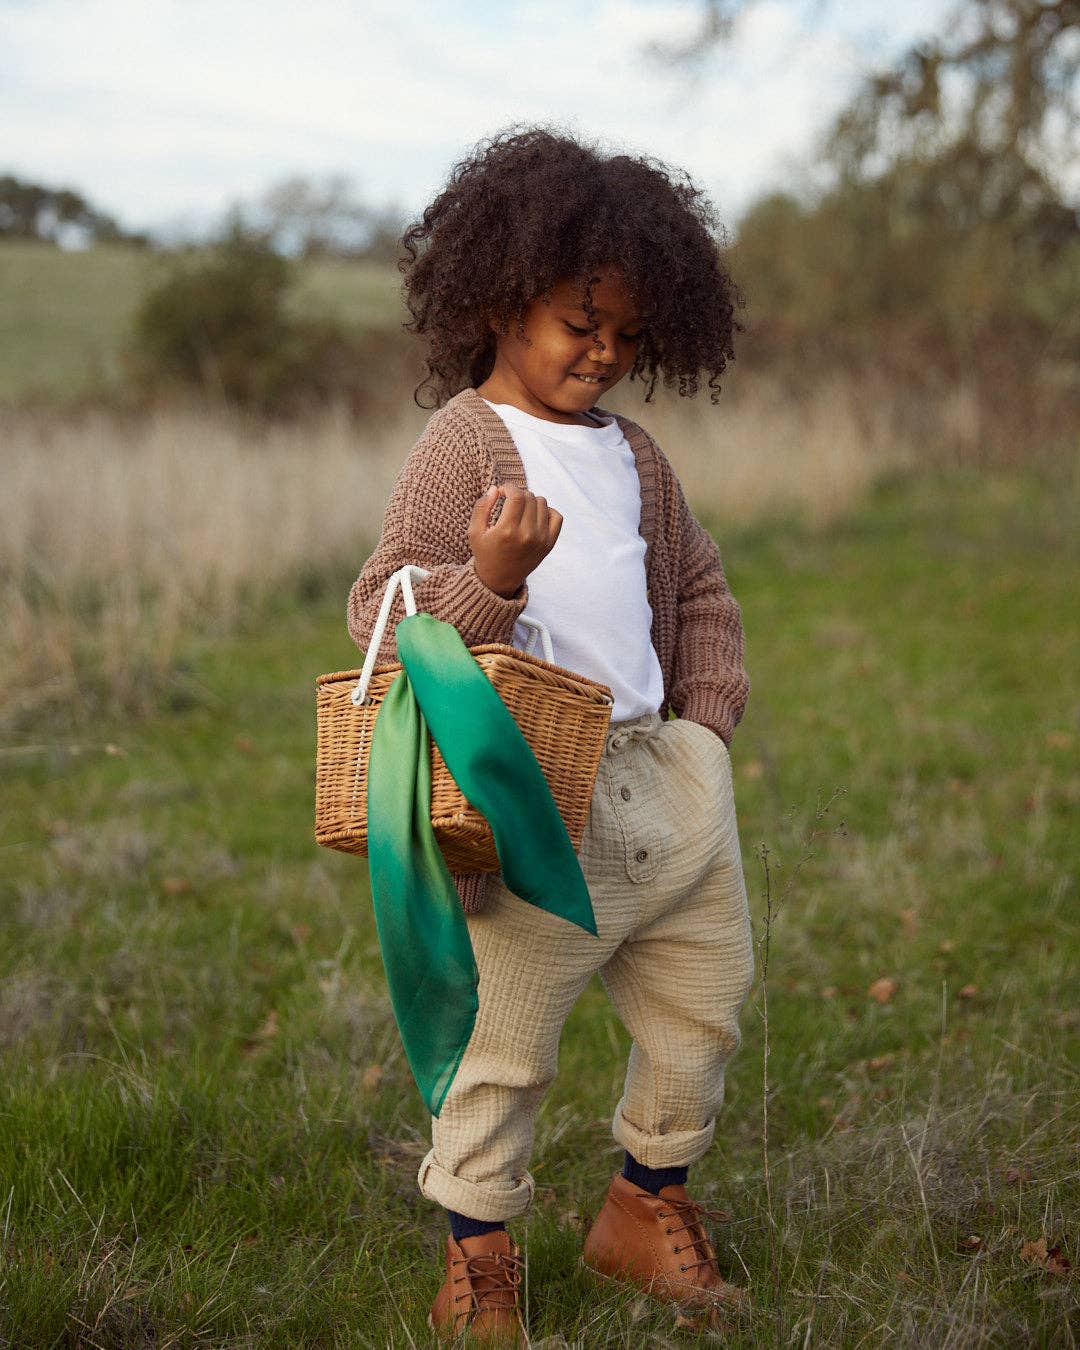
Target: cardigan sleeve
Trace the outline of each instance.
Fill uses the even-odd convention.
[[[387,506],[381,538],[351,587],[347,605],[347,628],[354,642],[365,653],[390,575],[407,564],[419,565],[433,574],[413,587],[418,608],[457,628],[466,646],[510,641],[515,621],[528,603],[527,585],[523,585],[514,597],[505,598],[490,589],[477,577],[467,535],[474,504],[491,483],[475,438],[460,423],[436,414],[399,471]],[[377,659],[380,663],[397,660],[394,627],[404,615],[404,600],[398,591]]]
[[[674,471],[661,454],[660,461],[675,523],[677,584],[676,635],[670,702],[677,716],[698,722],[712,729],[730,747],[733,731],[743,714],[750,687],[744,664],[745,643],[740,608],[728,586],[719,549],[713,539],[692,513]]]

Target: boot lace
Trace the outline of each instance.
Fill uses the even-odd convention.
[[[513,1310],[519,1307],[519,1292],[525,1258],[517,1254],[496,1252],[476,1254],[454,1259],[453,1268],[464,1267],[463,1273],[451,1276],[455,1284],[464,1281],[469,1281],[470,1317],[480,1311],[496,1309]]]
[[[657,1211],[657,1217],[677,1220],[665,1229],[666,1234],[673,1236],[685,1232],[689,1240],[681,1244],[676,1243],[672,1249],[677,1253],[688,1251],[698,1259],[688,1260],[680,1265],[680,1271],[697,1273],[700,1268],[707,1267],[719,1277],[719,1270],[714,1248],[704,1228],[702,1220],[707,1219],[717,1222],[727,1222],[729,1217],[724,1211],[709,1209],[694,1200],[663,1197],[665,1208]]]

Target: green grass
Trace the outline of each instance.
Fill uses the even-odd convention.
[[[69,252],[25,240],[0,242],[0,310],[5,318],[0,330],[0,401],[34,396],[49,399],[96,394],[117,384],[121,378],[120,355],[141,297],[170,264],[168,258],[124,244],[102,245],[83,252]],[[352,327],[378,326],[391,321],[400,308],[398,273],[383,264],[326,259],[297,263],[297,281],[291,304],[296,313],[333,317]]]
[[[751,1311],[722,1337],[729,1344],[1069,1345],[1077,1283],[1021,1253],[1041,1237],[1075,1263],[1077,1197],[1076,832],[1080,695],[1077,678],[1075,503],[1056,501],[1033,480],[957,476],[884,485],[861,513],[822,536],[780,524],[721,540],[730,580],[744,610],[753,694],[732,751],[745,865],[759,931],[764,904],[759,844],[769,844],[775,917],[769,970],[771,1222],[763,1182],[761,986],[754,989],[713,1150],[692,1173],[692,1192],[731,1215],[716,1231],[724,1269],[751,1289]],[[172,688],[172,709],[136,725],[58,716],[1,753],[3,943],[0,947],[0,1342],[21,1346],[424,1345],[445,1228],[414,1186],[427,1126],[389,1018],[362,861],[317,849],[312,841],[315,675],[359,663],[344,630],[344,591],[331,602],[258,614],[241,636],[193,640]],[[608,1133],[628,1041],[595,982],[572,1013],[563,1038],[560,1075],[541,1112],[534,1162],[538,1204],[515,1231],[528,1250],[530,1330],[551,1346],[709,1345],[630,1293],[591,1285],[577,1266],[582,1232],[620,1158]],[[866,995],[881,977],[898,982],[886,1003]]]

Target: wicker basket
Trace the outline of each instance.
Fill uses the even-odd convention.
[[[547,660],[500,643],[471,647],[470,652],[493,685],[532,748],[575,849],[580,849],[613,701],[608,687],[556,666],[551,659],[550,637],[541,623],[521,619],[533,631],[529,645],[539,635]],[[321,845],[364,856],[367,852],[367,768],[375,720],[388,689],[402,669],[401,663],[374,665],[397,585],[402,586],[407,614],[416,613],[410,580],[430,575],[416,567],[403,569],[390,579],[363,669],[325,674],[317,678],[317,742],[315,839]],[[433,832],[451,872],[498,872],[500,865],[490,827],[482,814],[469,804],[454,781],[436,745],[431,741]]]

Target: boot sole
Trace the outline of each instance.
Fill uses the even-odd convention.
[[[726,1300],[721,1296],[710,1297],[703,1301],[689,1294],[685,1299],[666,1292],[678,1288],[666,1283],[659,1289],[639,1282],[627,1276],[617,1276],[606,1273],[589,1264],[581,1255],[578,1259],[578,1265],[592,1276],[619,1287],[632,1287],[657,1302],[673,1308],[685,1314],[701,1313],[712,1309],[738,1313],[745,1305],[745,1294],[740,1290],[737,1298]]]
[[[447,1334],[435,1325],[431,1314],[429,1313],[427,1320],[428,1327],[443,1343],[454,1342],[458,1340],[460,1336],[468,1334],[468,1332]],[[519,1342],[524,1350],[528,1350],[532,1343],[527,1333],[524,1333],[524,1339]],[[492,1345],[498,1345],[494,1341]]]

